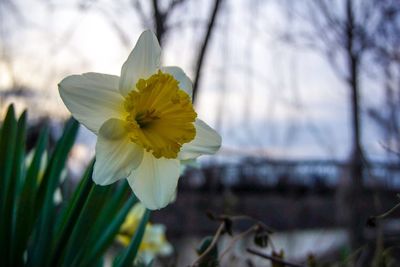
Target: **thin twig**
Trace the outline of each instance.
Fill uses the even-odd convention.
[[[393,207],[384,213],[373,217],[373,218],[378,219],[383,219],[389,216],[390,215],[399,208],[400,208],[400,203],[397,204]]]
[[[250,248],[246,248],[247,252],[252,253],[250,254],[256,255],[265,259],[267,259],[273,262],[289,266],[290,267],[304,267],[306,266],[297,264],[289,262],[288,262],[279,258],[269,255],[265,254]]]
[[[384,149],[390,153],[395,155],[399,157],[400,157],[400,151],[395,151],[397,150],[393,149],[389,146],[381,142],[378,143],[382,146],[383,150]]]
[[[247,235],[257,230],[258,226],[256,225],[237,235],[233,238],[228,246],[221,254],[219,258],[219,261],[221,261],[224,256],[233,246],[239,239],[243,238]]]
[[[189,266],[197,266],[199,262],[205,258],[212,249],[213,249],[222,233],[225,228],[225,223],[221,223],[216,233],[213,238],[213,239],[211,243],[203,253]]]

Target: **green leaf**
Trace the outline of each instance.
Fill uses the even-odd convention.
[[[68,157],[69,152],[73,145],[76,137],[79,126],[78,122],[72,118],[66,123],[62,137],[58,141],[50,159],[39,187],[35,211],[38,212],[41,208],[46,196],[47,200],[53,199],[53,194],[59,182],[60,175],[65,166],[66,161]]]
[[[103,226],[102,227],[98,227],[100,231],[98,234],[100,234],[103,229],[110,224],[109,223],[110,218],[114,218],[119,211],[125,203],[129,196],[131,192],[131,190],[126,180],[122,181],[121,181],[117,188],[116,192],[113,193],[110,200],[106,203],[106,205],[99,218],[103,224]]]
[[[1,220],[0,235],[0,266],[9,266],[9,258],[11,225],[12,225],[10,213],[11,209],[9,200],[13,198],[12,192],[9,191],[9,187],[12,179],[11,175],[12,171],[17,131],[17,124],[13,104],[8,109],[2,128],[0,139],[0,216]]]
[[[133,194],[126,202],[122,208],[111,222],[111,224],[107,221],[114,217],[105,217],[110,213],[107,211],[102,214],[102,218],[97,221],[107,222],[108,227],[103,227],[105,228],[99,230],[102,231],[98,234],[92,235],[97,239],[91,241],[92,246],[90,250],[85,255],[84,259],[81,264],[77,264],[80,266],[88,266],[92,262],[94,262],[101,257],[109,246],[112,244],[115,238],[118,233],[121,226],[124,222],[127,215],[133,206],[133,205],[137,203],[137,199]],[[111,201],[107,208],[112,208],[116,201]],[[120,189],[125,189],[126,181]],[[118,196],[118,193],[114,195]],[[113,199],[118,199],[117,197]]]
[[[62,213],[60,221],[59,221],[52,247],[53,250],[51,255],[50,266],[57,266],[62,256],[64,250],[71,235],[73,229],[76,223],[90,192],[94,186],[94,184],[92,181],[92,175],[93,171],[94,161],[92,161],[87,169],[80,182],[67,207],[65,207]]]
[[[100,213],[103,209],[105,204],[109,199],[110,195],[112,192],[112,186],[99,186],[95,185],[91,190],[74,228],[67,246],[65,253],[64,266],[77,266],[73,263],[78,260],[78,256],[82,250],[86,250],[85,243],[88,239],[92,239],[91,235],[93,234],[93,227],[97,227],[98,218]]]
[[[21,191],[17,200],[15,228],[14,233],[14,240],[12,248],[14,255],[13,262],[15,266],[22,265],[23,254],[26,249],[29,237],[31,233],[35,222],[34,217],[34,211],[38,179],[42,158],[44,152],[48,141],[48,129],[46,127],[42,129],[35,147],[34,154],[32,161],[28,168],[25,179],[23,182]]]
[[[25,170],[25,166],[24,162],[25,158],[26,132],[27,128],[26,121],[27,117],[27,113],[25,110],[20,117],[17,124],[18,131],[17,132],[16,142],[12,175],[14,182],[14,191],[13,189],[14,199],[11,200],[15,203],[18,194],[21,187],[21,183],[23,182],[23,178]]]
[[[134,261],[136,257],[141,243],[144,235],[146,226],[148,222],[150,215],[150,210],[146,209],[146,210],[142,218],[134,236],[129,246],[121,255],[115,262],[114,265],[116,267],[127,267],[132,266]]]
[[[16,201],[17,199],[17,191],[20,187],[20,184],[22,180],[22,176],[25,168],[24,167],[25,144],[26,136],[26,112],[23,112],[18,121],[17,126],[17,131],[14,154],[12,172],[11,178],[9,182],[8,193],[6,201],[6,218],[10,218],[10,226],[3,226],[9,230],[9,237],[10,235],[9,243],[10,251],[9,258],[11,267],[12,266],[15,252],[12,248],[16,245],[13,244],[17,241],[15,238],[15,232],[17,209]]]
[[[67,123],[62,136],[57,143],[39,187],[35,204],[35,215],[39,215],[38,221],[34,237],[34,241],[32,247],[29,251],[31,253],[28,262],[30,266],[45,266],[46,261],[50,258],[46,256],[48,252],[48,247],[51,242],[53,231],[53,227],[55,220],[55,212],[53,198],[55,190],[59,183],[60,175],[65,165],[69,152],[72,147],[78,131],[79,125],[76,120],[70,119]]]

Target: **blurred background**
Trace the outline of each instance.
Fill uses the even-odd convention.
[[[400,7],[398,0],[194,0],[72,0],[0,0],[0,114],[3,119],[8,103],[15,103],[18,111],[28,108],[31,128],[29,133],[33,143],[42,124],[50,122],[54,139],[59,135],[64,120],[70,116],[58,94],[57,83],[67,75],[88,72],[97,72],[119,75],[121,67],[142,31],[151,28],[156,34],[163,49],[162,64],[180,66],[194,82],[195,103],[199,116],[220,132],[223,139],[222,148],[216,156],[200,158],[198,166],[189,166],[180,181],[177,201],[161,211],[153,214],[153,220],[166,225],[168,238],[175,247],[177,261],[183,264],[195,256],[194,247],[200,237],[214,233],[217,225],[205,216],[207,209],[216,213],[244,214],[257,218],[278,232],[274,236],[275,246],[283,249],[288,258],[302,260],[312,253],[325,259],[340,258],[344,250],[375,242],[378,230],[364,227],[368,217],[385,211],[396,203],[396,192],[400,187]],[[69,177],[76,180],[94,154],[95,136],[81,126],[79,137],[69,161]],[[394,216],[378,229],[393,242],[400,237],[400,221]],[[238,257],[243,263],[253,259],[238,248],[227,259]],[[240,245],[246,248],[246,240],[241,240]]]

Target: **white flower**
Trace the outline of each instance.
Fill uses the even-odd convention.
[[[180,172],[180,161],[193,159],[203,154],[213,154],[218,150],[221,144],[221,137],[202,120],[198,119],[191,102],[192,90],[192,85],[190,80],[179,67],[160,67],[160,60],[161,50],[155,35],[150,31],[145,31],[140,36],[135,47],[122,67],[121,72],[121,77],[96,73],[89,73],[69,76],[62,80],[59,86],[60,96],[67,107],[76,119],[97,135],[96,154],[96,160],[93,177],[94,182],[100,185],[107,185],[126,177],[135,194],[148,209],[159,209],[165,207],[174,197]]]

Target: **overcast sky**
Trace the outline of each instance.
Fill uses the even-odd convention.
[[[282,158],[328,158],[345,159],[350,151],[349,107],[347,100],[348,93],[344,84],[337,78],[323,58],[315,52],[286,45],[278,37],[287,26],[284,14],[272,1],[258,1],[234,0],[223,5],[207,56],[197,107],[199,116],[220,131],[223,137],[223,154],[249,154],[264,155]],[[128,0],[119,2],[108,0],[89,1],[87,5],[79,9],[74,1],[41,1],[15,0],[15,4],[21,15],[8,10],[2,21],[2,35],[7,41],[0,44],[3,52],[12,62],[14,74],[20,84],[34,89],[39,93],[28,101],[29,109],[34,110],[35,114],[51,112],[53,116],[66,117],[68,113],[58,95],[56,84],[66,75],[87,72],[98,72],[118,75],[122,65],[144,27]],[[204,32],[196,21],[204,22],[209,10],[209,1],[191,1],[176,11],[171,20],[173,28],[166,38],[163,53],[163,64],[180,66],[193,78],[194,57],[198,50],[198,43]],[[382,138],[371,121],[364,117],[363,141],[369,156],[373,158],[382,158],[385,154],[380,144]],[[362,93],[364,106],[378,105],[382,97],[374,81],[369,81]],[[0,90],[6,90],[10,85],[10,74],[3,60],[0,64]],[[115,27],[123,34],[123,40]]]

